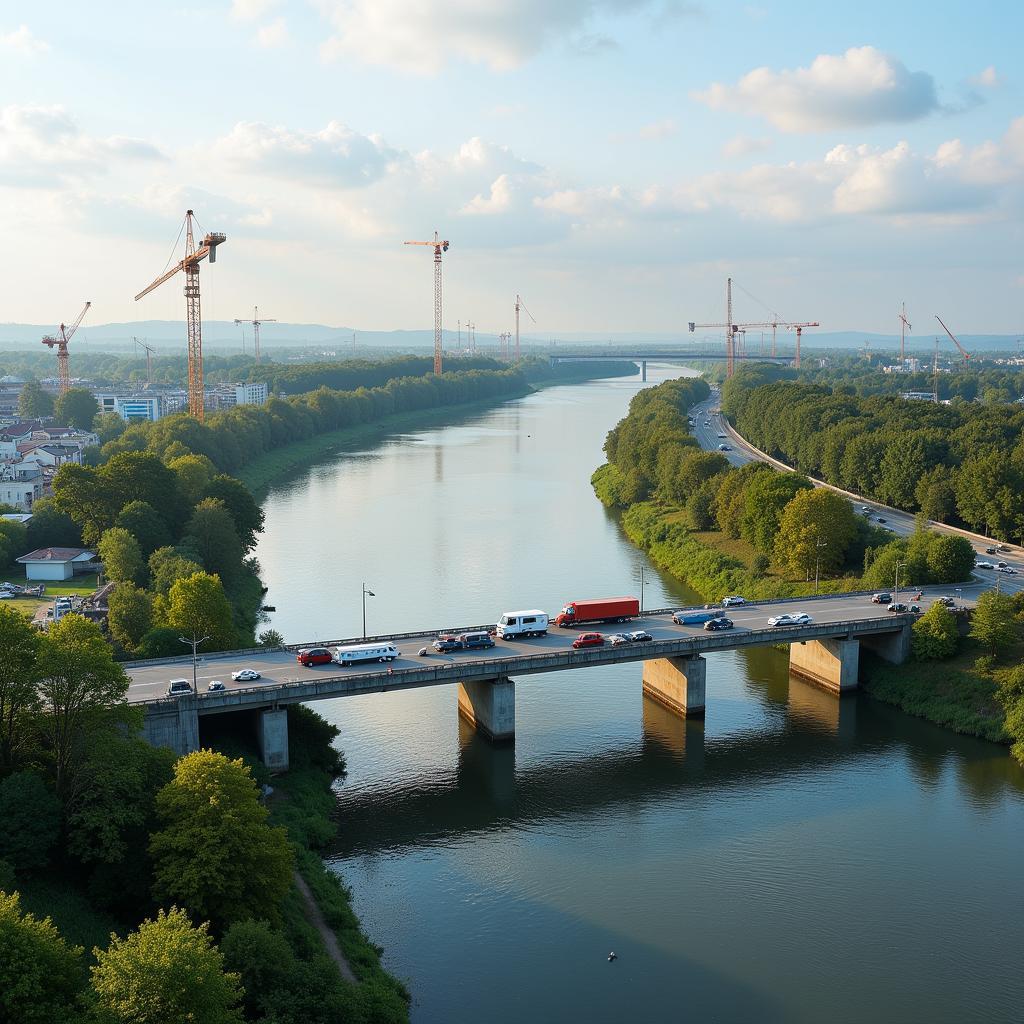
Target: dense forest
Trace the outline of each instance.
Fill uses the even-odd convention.
[[[802,471],[883,503],[912,512],[920,511],[933,520],[962,525],[1001,539],[1024,539],[1024,406],[958,401],[947,404],[903,400],[893,395],[859,396],[846,383],[829,386],[792,379],[792,374],[769,366],[745,367],[722,387],[722,408],[742,435],[761,449]]]

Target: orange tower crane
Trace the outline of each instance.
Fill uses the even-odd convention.
[[[59,393],[64,395],[70,388],[70,381],[68,344],[91,306],[91,302],[87,301],[79,315],[71,325],[67,327],[63,322],[59,325],[57,338],[49,335],[41,339],[41,342],[51,348],[57,347],[58,365]]]
[[[434,374],[441,375],[442,369],[442,253],[447,251],[449,247],[449,241],[440,239],[437,231],[433,241],[405,241],[405,245],[415,245],[432,246],[434,251]]]
[[[199,248],[195,246],[193,226],[194,213],[190,208],[186,213],[183,228],[186,234],[185,257],[134,297],[136,302],[180,271],[185,271],[186,322],[188,341],[188,378],[189,412],[201,422],[204,417],[204,404],[199,263],[208,256],[211,264],[215,262],[217,247],[226,241],[226,234],[219,232],[210,232],[205,235]]]
[[[520,310],[525,311],[532,321],[536,323],[535,319],[522,301],[520,295],[517,293],[515,301],[515,341],[514,356],[517,363],[520,361]]]
[[[260,364],[260,352],[259,329],[262,324],[268,322],[276,322],[276,318],[260,318],[258,312],[258,306],[254,306],[254,315],[252,320],[235,318],[234,322],[236,325],[247,323],[252,325],[254,333],[254,355],[256,364]],[[353,333],[353,346],[355,337]]]
[[[970,358],[969,353],[936,313],[936,318],[946,333],[954,343],[964,359],[964,364],[966,368]]]

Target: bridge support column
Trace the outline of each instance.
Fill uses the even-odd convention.
[[[642,382],[646,382],[648,378],[647,377],[647,360],[641,360],[641,378]]]
[[[689,658],[668,658],[643,661],[643,692],[676,713],[687,718],[703,718],[705,714],[706,661],[701,655]]]
[[[199,750],[199,730],[198,711],[194,697],[179,697],[175,702],[167,702],[146,707],[142,733],[144,739],[154,747],[168,747],[180,756]]]
[[[823,639],[792,643],[789,648],[791,672],[836,695],[857,689],[858,683],[859,653],[860,643],[858,639]]]
[[[460,682],[458,693],[458,712],[471,725],[492,740],[502,740],[513,739],[515,732],[515,682],[505,676],[492,680]]]
[[[884,660],[894,664],[903,664],[910,657],[912,632],[910,625],[905,625],[895,632],[865,635],[860,639],[863,645]]]
[[[283,708],[276,708],[258,711],[257,734],[261,760],[267,768],[276,772],[288,771],[289,763],[288,728],[287,710]]]

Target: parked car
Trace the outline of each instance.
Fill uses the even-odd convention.
[[[585,632],[577,636],[573,642],[572,646],[576,649],[593,646],[602,646],[605,641],[603,634],[596,632]]]
[[[261,673],[252,669],[242,669],[231,673],[231,677],[233,681],[238,681],[247,682],[256,681],[261,678]]]
[[[166,696],[173,697],[192,694],[192,685],[190,681],[186,679],[172,679],[169,683],[166,692]]]
[[[812,621],[811,616],[806,613],[785,613],[768,619],[768,626],[773,627],[792,626],[808,624]]]
[[[737,595],[729,596],[723,598],[721,603],[723,607],[738,606],[745,605],[746,601],[744,597]]]
[[[298,662],[305,666],[321,664],[330,664],[333,660],[333,655],[329,649],[322,647],[315,647],[317,648],[303,649],[297,652],[296,658]]]
[[[652,635],[648,632],[644,630],[629,632],[627,636],[630,641],[634,643],[647,642],[653,641]]]
[[[440,634],[433,642],[431,646],[436,652],[446,652],[460,649],[461,645],[457,635],[447,634]]]
[[[715,631],[731,629],[734,624],[732,620],[724,616],[718,616],[706,622],[703,627],[705,631]]]
[[[994,564],[986,560],[979,559],[975,561],[975,568],[992,569]]]
[[[217,680],[213,680],[207,685],[208,692],[217,692],[225,690],[225,684],[221,681]]]
[[[998,549],[994,546],[990,546],[985,548],[985,553],[991,555],[997,554]]]
[[[630,641],[629,637],[624,634],[612,634],[606,637],[606,641],[613,647],[628,645]]]
[[[872,603],[881,604],[887,604],[892,601],[892,594],[885,592],[880,592],[872,595],[871,599]]]

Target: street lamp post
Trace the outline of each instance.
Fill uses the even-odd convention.
[[[818,540],[816,543],[816,558],[815,579],[814,594],[817,595],[819,586],[819,576],[820,550],[825,547],[827,547],[827,541],[822,541]]]
[[[645,569],[642,565],[639,567],[640,581],[640,604],[639,602],[640,615],[643,616],[644,612],[644,596],[645,574]]]
[[[194,633],[192,638],[178,637],[179,641],[192,647],[193,686],[193,691],[194,695],[198,696],[197,681],[197,649],[200,644],[210,639],[210,637],[206,636],[197,639]]]
[[[894,590],[893,603],[897,605],[899,604],[899,571],[901,567],[906,567],[907,563],[905,562],[897,561],[895,565]]]
[[[366,620],[366,596],[374,597],[376,596],[373,591],[368,588],[365,582],[362,582],[362,634],[364,641],[367,637]]]

